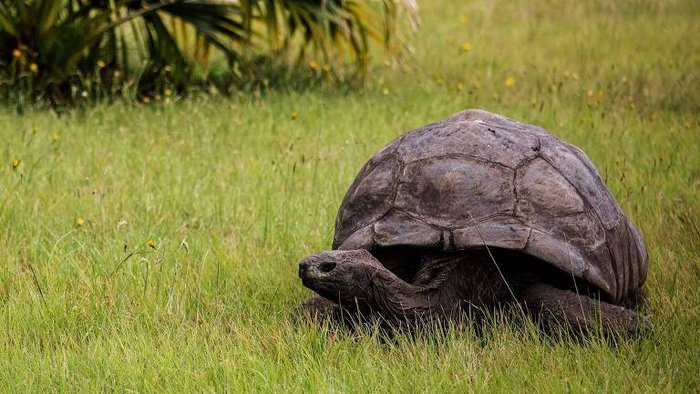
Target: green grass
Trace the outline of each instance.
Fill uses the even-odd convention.
[[[415,52],[403,70],[385,68],[380,57],[365,90],[350,92],[321,88],[302,93],[272,92],[260,98],[199,98],[141,106],[97,106],[61,116],[43,111],[17,115],[7,108],[0,110],[0,361],[0,391],[107,391],[362,392],[372,390],[398,392],[532,391],[693,392],[700,390],[700,157],[700,6],[694,1],[557,2],[540,0],[523,3],[478,0],[459,5],[423,0],[423,27],[413,38]],[[657,327],[651,336],[612,347],[595,338],[587,344],[552,341],[498,323],[481,341],[469,330],[453,330],[439,336],[383,342],[370,332],[355,336],[310,326],[295,327],[288,318],[290,311],[309,294],[295,276],[299,259],[330,246],[336,209],[358,169],[371,154],[395,136],[468,107],[479,107],[543,126],[585,150],[598,167],[618,201],[644,234],[650,253],[648,313]],[[509,75],[516,81],[511,88],[503,83]],[[472,45],[467,54],[461,48],[465,41]]]

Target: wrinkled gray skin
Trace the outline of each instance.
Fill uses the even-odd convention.
[[[516,307],[530,315],[545,329],[562,327],[579,332],[592,332],[599,327],[607,334],[631,336],[651,328],[649,321],[631,309],[601,301],[599,293],[582,283],[577,284],[560,273],[550,272],[542,265],[542,275],[530,269],[523,271],[510,262],[502,260],[497,266],[487,253],[476,251],[459,255],[437,254],[424,256],[411,284],[395,275],[366,250],[338,250],[319,253],[308,257],[300,263],[299,274],[305,286],[315,291],[319,296],[311,297],[299,307],[301,313],[323,320],[354,322],[358,314],[364,317],[380,317],[382,322],[393,328],[414,327],[432,320],[458,320],[467,316],[478,323],[493,311]],[[549,282],[565,288],[569,282],[572,288],[578,288],[578,292],[556,287]],[[521,256],[519,263],[528,262],[528,256]],[[627,304],[636,305],[637,300],[629,298]],[[492,251],[499,255],[503,251]]]
[[[647,267],[647,252],[640,234],[620,209],[585,153],[535,126],[522,124],[484,111],[470,110],[401,136],[374,155],[361,171],[342,202],[337,218],[333,250],[312,255],[300,262],[299,275],[304,285],[318,294],[301,305],[300,313],[324,319],[339,320],[341,315],[375,316],[395,327],[412,326],[430,320],[452,320],[468,316],[478,321],[497,309],[517,307],[546,327],[565,326],[581,331],[593,331],[598,327],[611,334],[633,334],[650,327],[650,323],[634,310],[642,296]]]

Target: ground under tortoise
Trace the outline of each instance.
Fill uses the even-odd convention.
[[[378,316],[393,324],[487,314],[506,305],[517,306],[546,326],[563,325],[586,330],[600,327],[609,332],[634,333],[649,323],[632,309],[640,296],[647,272],[647,253],[642,237],[614,200],[594,166],[581,150],[552,136],[546,130],[480,110],[466,110],[441,121],[404,134],[380,150],[364,166],[347,193],[338,212],[332,251],[321,252],[302,260],[298,271],[304,285],[319,294],[302,304],[302,311],[332,315],[341,309]]]

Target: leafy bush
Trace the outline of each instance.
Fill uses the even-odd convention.
[[[248,69],[257,67],[259,57],[283,59],[285,64],[291,64],[292,53],[298,64],[310,52],[323,59],[323,71],[338,70],[350,59],[361,71],[365,68],[371,40],[381,42],[391,51],[396,51],[399,45],[397,15],[404,9],[415,19],[415,4],[410,0],[382,0],[374,5],[365,0],[5,0],[0,0],[0,91],[6,99],[47,99],[53,102],[82,100],[87,97],[133,94],[144,96],[185,90],[192,82],[204,82],[214,69],[225,76],[216,80],[230,82],[257,76]],[[312,69],[322,66],[311,63]]]

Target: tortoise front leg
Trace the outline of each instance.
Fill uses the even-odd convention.
[[[604,335],[615,335],[632,336],[651,329],[652,326],[648,319],[629,309],[594,299],[584,295],[577,294],[571,291],[558,289],[543,283],[537,283],[525,289],[521,294],[519,298],[526,311],[548,330],[557,326],[571,328],[579,332],[588,333],[593,332],[598,328],[602,328]]]

